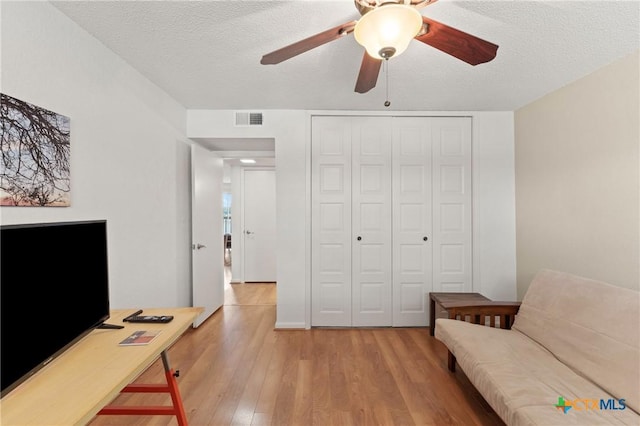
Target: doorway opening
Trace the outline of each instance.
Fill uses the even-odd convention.
[[[225,277],[226,275],[226,269],[229,269],[229,275],[230,271],[232,259],[231,255],[232,243],[232,216],[231,212],[232,204],[232,194],[229,192],[223,192],[223,200],[222,204],[223,208],[223,251],[225,271]]]
[[[275,170],[274,166],[264,165],[269,162],[262,160],[260,165],[249,166],[245,164],[235,165],[233,161],[224,160],[230,164],[230,193],[223,202],[224,210],[223,229],[225,236],[225,306],[252,305],[276,305],[276,239]]]
[[[210,308],[200,323],[218,308],[225,305],[226,293],[233,283],[244,283],[244,238],[242,202],[242,170],[252,167],[270,168],[275,171],[275,138],[191,138],[195,143],[192,148],[192,178],[199,188],[206,187],[214,190],[206,193],[207,199],[198,204],[197,200],[202,197],[202,191],[192,188],[193,229],[198,223],[198,236],[204,227],[211,234],[217,234],[206,240],[211,242],[207,244],[193,244],[199,249],[204,249],[203,254],[215,254],[209,258],[194,255],[192,259],[194,275],[192,283],[193,303]],[[228,204],[223,209],[223,196],[226,192]],[[243,160],[252,159],[248,165]],[[275,203],[275,192],[271,200]],[[206,274],[212,275],[209,279]]]

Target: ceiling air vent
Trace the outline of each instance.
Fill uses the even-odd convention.
[[[263,126],[263,114],[260,112],[235,112],[235,126]]]

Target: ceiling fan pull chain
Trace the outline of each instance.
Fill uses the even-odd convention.
[[[386,84],[386,99],[384,103],[384,107],[389,107],[391,103],[390,104],[389,97],[389,72],[388,59],[384,59],[384,68]]]

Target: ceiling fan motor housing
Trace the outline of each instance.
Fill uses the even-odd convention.
[[[368,12],[384,4],[404,4],[420,9],[437,0],[354,0],[355,6],[361,15],[363,15]]]

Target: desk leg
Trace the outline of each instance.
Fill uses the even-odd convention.
[[[167,384],[131,384],[122,389],[120,393],[169,393],[172,400],[172,406],[116,406],[110,405],[105,407],[97,413],[100,415],[175,415],[179,426],[188,426],[187,419],[176,379],[177,374],[170,366],[166,351],[162,351],[161,355],[164,367]]]
[[[165,374],[175,413],[179,426],[187,426],[187,421],[182,400],[176,378],[178,373],[174,372],[169,363],[166,351],[163,351],[161,354],[165,371]]]

